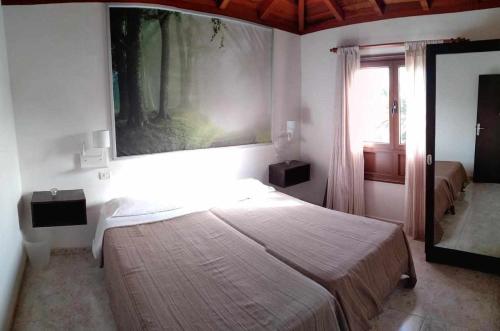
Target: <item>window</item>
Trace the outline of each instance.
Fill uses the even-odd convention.
[[[394,56],[376,57],[368,57],[362,58],[359,80],[360,84],[361,104],[365,118],[364,154],[365,166],[365,179],[396,183],[404,183],[405,169],[406,116],[406,86],[405,82],[406,74],[403,54]]]

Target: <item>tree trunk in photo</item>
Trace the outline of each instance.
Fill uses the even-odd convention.
[[[119,115],[119,119],[128,119],[130,106],[129,98],[128,83],[127,67],[126,60],[126,56],[123,56],[117,64],[118,81],[119,89],[120,106]]]
[[[195,23],[192,16],[187,16],[187,21],[188,19],[187,26],[188,26],[186,36],[184,43],[186,51],[186,56],[184,79],[185,88],[184,93],[185,91],[185,98],[186,106],[191,107],[192,101],[192,89],[193,63],[194,59],[193,48],[193,27]]]
[[[127,84],[129,99],[129,110],[128,125],[132,127],[141,127],[145,121],[144,112],[142,108],[141,95],[141,86],[139,70],[140,52],[140,30],[141,18],[139,13],[133,9],[128,12],[127,37],[127,54],[126,58],[127,68]]]
[[[160,84],[160,102],[158,116],[159,119],[170,119],[168,112],[168,87],[169,65],[169,27],[170,15],[169,11],[164,13],[161,13],[159,19],[161,35],[162,42],[161,43],[161,61]]]
[[[184,34],[182,32],[182,16],[176,14],[176,34],[178,45],[179,56],[180,62],[180,72],[181,70],[180,83],[181,89],[180,104],[179,106],[181,109],[186,107],[188,104],[188,94],[189,86],[187,85],[188,81],[188,62],[187,64],[188,59],[186,56],[186,43],[184,38]]]
[[[156,34],[159,34],[159,25],[158,10],[153,9],[142,12],[142,21],[140,34],[141,36],[141,47],[140,70],[141,80],[142,102],[143,108],[146,114],[153,112],[158,112],[159,104],[158,106],[159,95],[155,94],[154,88],[157,87],[154,81],[154,73],[151,72],[152,62],[151,49],[154,48],[160,49],[159,44],[154,38]],[[159,68],[155,70],[157,72],[159,72]]]
[[[129,105],[127,81],[127,72],[126,55],[125,40],[126,36],[125,32],[127,23],[127,16],[126,11],[122,8],[113,8],[111,12],[111,17],[110,24],[112,44],[112,60],[113,70],[116,74],[119,91],[119,96],[120,104],[118,116],[119,119],[127,119],[128,117]]]

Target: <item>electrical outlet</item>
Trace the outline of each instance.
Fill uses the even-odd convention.
[[[98,176],[99,180],[109,180],[110,178],[110,171],[108,170],[102,170],[98,172]]]

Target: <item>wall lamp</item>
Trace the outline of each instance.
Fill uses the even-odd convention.
[[[83,142],[82,152],[80,154],[80,158],[81,168],[104,168],[108,167],[109,163],[107,150],[110,148],[110,135],[108,130],[98,130],[92,132],[91,143],[92,147],[88,148]]]
[[[289,142],[292,141],[296,127],[296,121],[292,121],[290,120],[288,121],[287,122],[286,129],[287,139]]]

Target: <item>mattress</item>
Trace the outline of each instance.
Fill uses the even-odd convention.
[[[467,175],[462,163],[454,161],[436,161],[435,166],[435,174],[436,178],[440,178],[444,179],[449,186],[454,200],[458,198],[460,193],[463,189],[467,183]]]
[[[111,306],[118,328],[123,330],[347,330],[347,325],[342,310],[334,297],[326,290],[265,252],[262,247],[223,222],[209,211],[193,213],[163,221],[110,228],[105,231],[103,247],[105,278],[110,297]]]
[[[402,275],[409,275],[407,285],[414,286],[416,279],[410,248],[401,227],[394,224],[326,209],[299,200],[278,192],[273,192],[261,197],[211,209],[213,213],[239,231],[263,245],[267,252],[328,289],[339,302],[345,314],[351,330],[366,330],[370,328],[369,320],[380,312],[384,299],[397,287]]]
[[[263,184],[258,180],[249,178],[226,182],[218,182],[216,188],[210,186],[200,186],[195,189],[177,188],[168,191],[163,187],[150,192],[116,198],[108,201],[100,207],[99,219],[92,245],[93,256],[97,259],[102,260],[102,249],[104,234],[108,229],[119,227],[156,222],[166,220],[201,211],[205,211],[222,202],[240,201],[275,191],[272,187]]]

